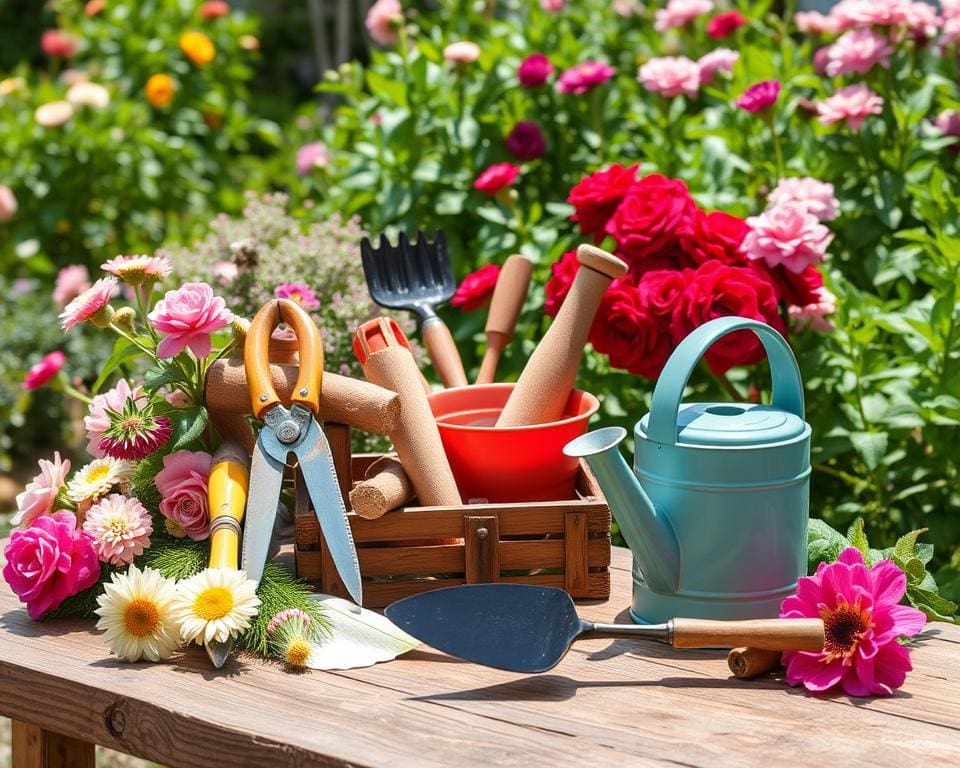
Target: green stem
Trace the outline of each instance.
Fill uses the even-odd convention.
[[[69,384],[65,376],[61,374],[58,382],[59,388],[63,393],[80,401],[88,405],[92,403],[92,398],[81,392]]]
[[[737,402],[741,402],[747,399],[745,395],[739,391],[735,385],[731,382],[725,373],[717,375],[712,372],[705,360],[701,360],[701,366],[715,382],[721,390]]]
[[[843,471],[835,469],[825,464],[815,464],[813,469],[841,480],[853,487],[863,484],[863,479]]]
[[[116,325],[111,323],[109,327],[113,331],[130,342],[152,358],[156,359],[155,351],[150,349],[142,344],[136,337],[131,335]]]
[[[779,137],[775,125],[775,120],[772,114],[767,122],[770,129],[774,151],[777,171],[777,176],[778,180],[784,177],[784,165],[782,151]]]
[[[603,124],[602,120],[600,98],[601,93],[599,87],[596,87],[591,90],[590,106],[591,112],[592,126],[599,139],[599,153],[603,156],[604,138]]]

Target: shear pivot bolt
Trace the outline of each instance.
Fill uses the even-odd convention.
[[[299,394],[301,397],[305,397],[308,393],[308,391],[306,387],[300,389]]]
[[[268,398],[269,397],[265,394],[261,394],[259,398],[260,402],[266,402]]]

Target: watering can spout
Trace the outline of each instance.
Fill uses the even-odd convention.
[[[564,455],[585,459],[601,487],[627,544],[631,550],[647,585],[656,592],[670,593],[678,590],[680,578],[680,564],[679,545],[673,528],[662,510],[658,510],[617,448],[627,433],[622,427],[610,427],[588,433],[568,443],[564,449]]]

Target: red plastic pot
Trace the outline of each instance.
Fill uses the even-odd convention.
[[[453,388],[433,393],[429,400],[452,471],[464,501],[485,499],[493,503],[565,500],[575,498],[574,490],[578,461],[563,455],[562,448],[571,440],[587,432],[588,421],[600,406],[597,397],[580,390],[574,390],[567,402],[562,419],[546,424],[496,429],[494,425],[515,384],[499,383]]]

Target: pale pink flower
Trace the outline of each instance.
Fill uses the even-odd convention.
[[[822,46],[814,51],[812,61],[815,71],[821,75],[826,75],[826,67],[829,60],[830,48],[832,46]]]
[[[59,372],[62,368],[66,358],[65,354],[61,350],[56,350],[47,354],[37,363],[32,366],[24,379],[21,386],[23,390],[34,390],[44,385]]]
[[[540,0],[540,6],[543,10],[554,13],[558,13],[563,11],[565,4],[565,0]]]
[[[480,47],[476,43],[469,41],[459,41],[448,45],[444,48],[443,55],[447,61],[456,64],[464,65],[474,62],[479,58],[481,51]]]
[[[330,163],[331,155],[328,149],[324,143],[318,141],[309,143],[302,146],[297,150],[296,157],[296,170],[299,176],[307,175],[312,169],[325,167]]]
[[[209,536],[209,526],[207,486],[213,463],[212,455],[204,452],[194,452],[183,450],[163,457],[163,469],[155,476],[155,483],[162,497],[159,507],[161,512],[168,521],[168,530],[177,537],[189,536],[192,540],[203,540]]]
[[[889,57],[895,52],[887,36],[869,28],[857,28],[846,32],[828,48],[825,69],[826,75],[835,76],[853,72],[865,74],[876,64],[889,69]]]
[[[93,320],[108,306],[118,282],[115,277],[100,278],[88,289],[70,301],[59,316],[63,330],[68,330],[81,323],[89,320]]]
[[[233,282],[239,274],[239,270],[236,264],[230,261],[224,260],[217,260],[212,266],[212,271],[214,278],[215,276],[221,286],[226,286]]]
[[[74,114],[73,106],[67,101],[63,100],[58,100],[43,104],[37,107],[34,114],[35,121],[40,125],[44,127],[57,127],[62,125],[68,121]]]
[[[403,22],[403,10],[399,0],[378,0],[370,7],[365,20],[365,26],[370,36],[377,44],[385,47],[395,45],[399,42],[398,29]]]
[[[101,265],[102,269],[114,275],[127,283],[136,286],[146,282],[152,282],[166,278],[172,273],[173,267],[169,259],[163,256],[150,256],[142,255],[119,255]]]
[[[960,136],[960,112],[951,109],[943,111],[935,118],[934,123],[935,127],[945,135],[954,136]]]
[[[152,521],[149,513],[139,500],[118,494],[110,494],[91,506],[86,514],[82,529],[92,538],[94,547],[100,561],[117,566],[129,564],[150,546],[150,535],[153,531]]]
[[[934,36],[942,22],[934,7],[924,2],[911,0],[842,0],[829,12],[838,32],[853,28],[877,26],[894,27],[892,26],[906,27],[912,32],[930,37]]]
[[[665,97],[672,98],[679,95],[694,96],[698,93],[700,82],[700,68],[697,63],[685,57],[671,57],[652,58],[639,68],[637,79],[649,91],[659,93]]]
[[[90,288],[89,275],[86,266],[79,264],[65,266],[59,270],[56,280],[52,298],[58,306],[63,307],[74,298]]]
[[[16,496],[17,513],[11,521],[14,526],[28,527],[39,517],[51,514],[54,509],[56,499],[65,482],[71,467],[70,459],[61,459],[59,452],[55,452],[53,462],[42,458],[38,462],[39,472],[20,494]]]
[[[941,0],[940,5],[943,18],[946,20],[952,19],[960,17],[960,0]]]
[[[834,326],[828,317],[836,312],[836,296],[823,285],[815,290],[816,302],[800,307],[792,306],[788,308],[789,317],[794,320],[794,327],[798,329],[808,327],[812,330],[823,333],[834,331]]]
[[[921,35],[927,38],[932,38],[936,35],[938,30],[944,23],[942,18],[938,15],[935,7],[925,2],[919,1],[917,2],[907,2],[904,11],[904,25],[915,35]]]
[[[823,125],[831,125],[842,120],[846,120],[848,126],[853,130],[858,130],[868,116],[882,114],[884,99],[862,83],[856,83],[840,89],[825,100],[816,104],[819,120]]]
[[[733,67],[738,60],[740,55],[738,52],[727,48],[717,48],[702,56],[697,62],[699,70],[701,84],[709,84],[713,79],[717,72],[732,72]]]
[[[290,299],[301,305],[305,310],[312,310],[320,308],[320,303],[314,291],[308,286],[302,283],[285,283],[278,286],[275,290],[275,297],[279,299]]]
[[[110,95],[106,88],[101,85],[95,83],[84,81],[79,81],[70,86],[66,94],[66,100],[75,107],[87,107],[98,109],[105,107],[110,103]]]
[[[938,42],[941,48],[947,46],[953,45],[960,41],[960,16],[955,16],[945,20],[940,38]]]
[[[827,228],[819,222],[816,216],[806,210],[804,206],[794,203],[785,203],[764,211],[761,215],[747,218],[746,223],[750,228],[740,248],[749,259],[763,260],[770,269],[780,265],[794,274],[802,273],[808,265],[822,263],[832,236]]]
[[[7,185],[0,185],[0,222],[8,221],[16,212],[18,207],[16,198],[12,190]]]
[[[88,441],[87,452],[95,458],[103,458],[107,455],[100,447],[100,443],[103,438],[103,433],[109,429],[111,421],[107,411],[121,412],[127,400],[132,399],[137,406],[141,408],[146,406],[147,402],[146,394],[140,385],[131,386],[125,379],[120,379],[112,389],[106,392],[95,396],[89,406],[87,414],[84,418],[84,425]]]
[[[834,220],[839,214],[839,203],[834,194],[834,185],[809,177],[782,178],[768,196],[768,207],[775,207],[785,203],[794,203],[802,205],[807,211],[813,214],[821,221]]]
[[[212,288],[207,283],[186,283],[179,289],[167,292],[148,316],[155,329],[164,336],[157,347],[157,357],[162,358],[173,358],[186,347],[199,359],[207,357],[212,349],[210,334],[230,325],[233,317],[222,298],[214,296]]]
[[[624,18],[629,18],[642,12],[643,8],[639,0],[613,0],[611,6],[615,13]]]
[[[658,31],[664,31],[670,28],[682,27],[687,25],[697,17],[712,10],[715,4],[709,0],[668,0],[667,7],[656,11],[654,28]]]
[[[837,23],[833,18],[816,11],[811,11],[807,12],[797,12],[794,16],[794,21],[800,31],[805,33],[822,34],[831,34],[837,31]]]
[[[567,93],[582,94],[607,81],[616,74],[615,68],[604,62],[592,60],[588,60],[563,71],[559,77],[556,86],[556,90],[561,93]]]

